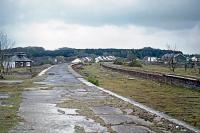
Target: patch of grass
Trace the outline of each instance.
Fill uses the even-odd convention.
[[[22,92],[24,88],[29,87],[32,85],[32,81],[30,80],[26,80],[21,84],[9,84],[11,85],[5,84],[1,84],[0,87],[0,93],[5,93],[9,95],[10,97],[6,99],[0,99],[0,101],[6,103],[8,105],[12,105],[10,106],[0,106],[0,132],[3,133],[7,133],[9,129],[15,126],[20,119],[17,115],[17,111],[18,111],[22,98],[21,100],[21,92]]]
[[[46,65],[36,66],[32,66],[31,68],[29,67],[16,68],[12,68],[10,72],[9,73],[4,75],[4,78],[8,80],[19,80],[30,79],[38,75],[38,73],[47,68],[51,66],[50,64],[44,64]]]
[[[99,86],[99,81],[93,77],[89,76],[91,77],[87,77],[87,80],[93,84],[97,86]]]
[[[0,86],[0,93],[4,93],[9,94],[10,97],[6,99],[0,99],[0,102],[3,102],[9,105],[13,105],[11,106],[0,106],[0,133],[7,133],[9,129],[15,126],[15,125],[22,119],[17,116],[17,111],[19,110],[20,104],[22,99],[21,94],[24,89],[25,88],[29,88],[33,87],[33,79],[30,79],[31,77],[24,80],[23,83],[19,84],[9,84],[1,83]],[[32,69],[32,73],[34,77],[35,76],[44,69],[50,66],[51,65],[44,65],[42,66],[33,67]],[[20,77],[20,73],[23,73],[29,71],[25,68],[17,68],[13,70],[16,71],[19,75]],[[20,78],[15,75],[11,75],[12,78],[7,78],[10,79],[18,79]]]
[[[132,67],[142,67],[142,65],[139,61],[135,60],[130,62],[127,64],[127,66]]]
[[[124,60],[119,58],[117,59],[113,62],[113,63],[117,65],[123,65],[124,64]]]
[[[89,66],[84,66],[83,69],[79,70],[78,69],[79,73],[86,77],[86,78],[91,76],[96,78],[99,82],[99,86],[100,86],[107,89],[124,96],[135,100],[148,106],[160,111],[164,112],[169,115],[173,116],[178,119],[182,120],[190,124],[199,128],[200,126],[200,92],[196,90],[189,89],[181,87],[172,86],[164,84],[162,84],[152,81],[135,77],[132,77],[108,70],[104,69],[98,64],[94,64]],[[134,80],[129,80],[131,78]]]
[[[7,93],[11,96],[7,99],[1,99],[0,101],[3,102],[4,102],[9,105],[13,105],[11,107],[7,106],[0,106],[0,130],[2,133],[7,132],[8,132],[8,130],[16,124],[19,119],[18,118],[16,113],[18,110],[21,100],[21,89],[17,87],[9,86],[3,86],[5,87],[0,87],[0,93],[2,92]]]

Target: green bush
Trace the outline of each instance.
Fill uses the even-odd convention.
[[[99,85],[99,81],[96,79],[92,77],[88,77],[87,80],[93,84],[97,86]]]
[[[130,67],[142,67],[142,65],[139,61],[135,60],[128,63],[129,68]]]
[[[123,65],[124,63],[125,62],[121,59],[116,59],[113,64],[119,65]]]

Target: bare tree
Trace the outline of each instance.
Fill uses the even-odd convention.
[[[175,64],[176,66],[175,62],[175,58],[174,58],[176,50],[176,44],[173,46],[169,44],[165,45],[167,46],[167,49],[172,51],[171,57],[170,57],[168,62],[169,64],[170,70],[171,68],[174,73],[175,71]]]
[[[8,38],[7,34],[4,34],[6,33],[0,31],[0,74],[2,79],[3,77],[4,72],[5,74],[5,67],[8,72],[9,66],[10,68],[9,62],[9,58],[5,56],[7,52],[8,53],[9,53],[11,48],[14,46],[15,42]]]

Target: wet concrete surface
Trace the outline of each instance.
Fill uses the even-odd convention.
[[[10,95],[6,93],[0,93],[0,99],[6,99],[10,97]]]
[[[77,89],[77,94],[79,92],[83,92],[80,87],[81,83],[71,74],[67,70],[67,64],[61,65],[55,66],[48,70],[46,74],[41,74],[42,77],[38,77],[39,81],[38,82],[36,78],[35,88],[27,88],[28,91],[24,91],[22,94],[23,100],[20,106],[19,115],[24,121],[20,122],[17,126],[9,131],[13,133],[18,132],[18,133],[25,132],[30,133],[42,133],[46,132],[51,133],[70,133],[76,132],[75,126],[83,127],[85,132],[107,132],[107,128],[102,126],[98,123],[91,119],[81,115],[77,114],[78,109],[74,108],[61,108],[57,106],[57,103],[64,102],[62,101],[70,100],[69,97],[65,97],[69,94],[77,95],[75,90]],[[47,74],[49,73],[55,73],[53,74]],[[43,84],[37,84],[41,82]],[[52,89],[48,89],[49,86]]]
[[[0,106],[5,107],[12,107],[14,106],[5,101],[0,101]]]
[[[0,106],[5,107],[12,107],[12,105],[10,105],[7,101],[3,101],[5,100],[11,97],[10,96],[10,95],[6,93],[0,93]]]
[[[0,83],[9,84],[19,84],[23,82],[23,80],[0,80]]]
[[[115,131],[120,133],[122,132],[126,133],[130,132],[131,133],[150,132],[151,126],[153,124],[138,117],[125,113],[121,108],[113,105],[121,104],[120,106],[126,104],[122,100],[118,101],[116,100],[120,100],[94,87],[84,85],[77,79],[68,71],[67,64],[61,64],[53,67],[49,69],[44,73],[35,79],[35,87],[26,89],[29,90],[22,93],[23,100],[20,106],[19,112],[19,116],[24,120],[17,125],[17,126],[10,130],[11,133],[48,133],[62,133],[85,132],[111,132]],[[81,127],[81,130],[77,131],[77,127]]]

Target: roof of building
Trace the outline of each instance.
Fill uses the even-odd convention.
[[[182,54],[176,54],[175,53],[174,58],[182,56],[181,57],[187,58]]]
[[[24,56],[19,56],[15,55],[11,57],[10,60],[10,61],[15,62],[21,62],[19,61],[24,62],[31,62],[31,60]]]
[[[168,53],[164,55],[163,54],[162,58],[171,58],[175,55],[173,53],[169,53],[171,54]]]
[[[168,53],[164,55],[163,54],[162,58],[173,58],[171,57],[175,58],[181,56],[185,58],[186,58],[183,54],[179,53],[178,54],[170,53],[171,54]]]

